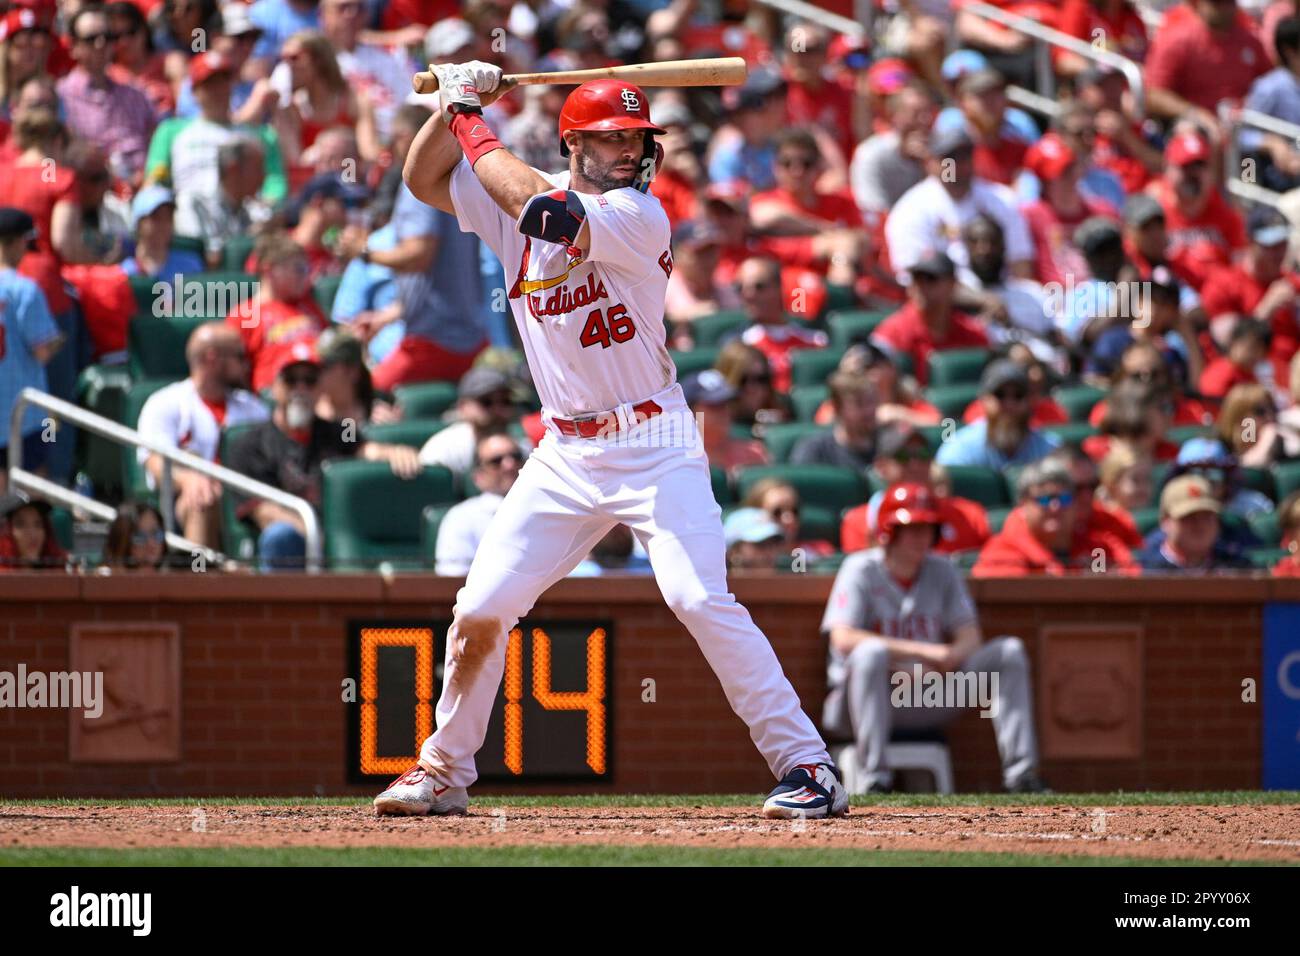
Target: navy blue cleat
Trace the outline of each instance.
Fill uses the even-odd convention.
[[[843,783],[838,768],[828,763],[798,765],[788,773],[766,799],[763,808],[763,817],[783,819],[814,819],[847,815],[848,811],[848,793]]]

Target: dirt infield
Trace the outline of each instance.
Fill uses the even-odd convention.
[[[146,848],[151,847],[474,847],[576,845],[891,849],[1077,856],[1116,856],[1149,859],[1249,860],[1300,863],[1300,806],[1072,806],[854,807],[848,818],[834,821],[771,821],[760,818],[756,806],[640,807],[515,806],[472,807],[467,818],[374,818],[368,805],[219,804],[208,806],[150,806],[89,803],[82,805],[0,805],[0,847]]]

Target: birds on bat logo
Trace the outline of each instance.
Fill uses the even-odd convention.
[[[621,93],[622,101],[626,111],[630,113],[639,112],[641,108],[641,103],[636,91],[628,88],[624,88]]]

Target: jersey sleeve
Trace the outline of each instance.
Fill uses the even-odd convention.
[[[450,182],[450,194],[461,231],[475,233],[503,260],[510,257],[506,254],[508,234],[514,231],[514,223],[489,195],[467,161],[463,158],[453,170]]]
[[[61,333],[50,313],[45,295],[34,282],[24,282],[15,304],[15,316],[20,336],[30,351],[58,338]]]
[[[606,267],[638,279],[659,268],[659,259],[670,245],[670,229],[667,217],[657,199],[630,188],[623,188],[600,194],[576,193],[583,205],[590,234],[590,246],[587,261],[603,263]]]
[[[179,402],[174,390],[169,389],[152,394],[144,403],[140,412],[136,430],[169,449],[178,450],[178,435],[180,415]],[[137,453],[138,461],[143,465],[152,454],[146,448],[138,448]],[[152,478],[148,478],[149,482],[152,487]]]
[[[868,620],[869,607],[864,562],[851,556],[843,562],[836,576],[821,625],[822,632],[828,634],[833,628],[844,626],[864,629]]]
[[[947,558],[936,556],[933,558],[941,570],[944,582],[941,615],[943,629],[946,634],[952,634],[956,629],[965,625],[978,622],[978,615],[973,601],[963,579],[953,563]]]

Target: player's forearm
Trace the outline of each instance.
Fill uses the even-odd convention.
[[[924,658],[930,653],[931,645],[925,643],[890,637],[866,629],[844,626],[832,628],[830,637],[832,646],[842,654],[848,654],[862,642],[871,640],[883,642],[892,660],[911,658]]]
[[[1147,108],[1150,113],[1163,118],[1174,119],[1196,111],[1192,104],[1171,90],[1157,87],[1147,89]]]
[[[408,152],[403,168],[403,180],[417,198],[437,208],[443,208],[435,201],[447,188],[447,182],[451,173],[463,155],[461,148],[443,120],[441,112],[435,110],[430,118],[417,133]]]
[[[518,218],[528,200],[539,193],[555,188],[530,167],[504,148],[484,154],[474,165],[474,171],[490,196],[512,220]]]

